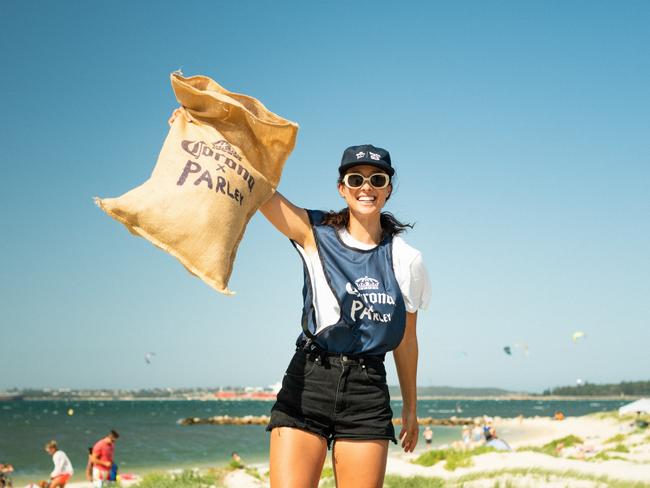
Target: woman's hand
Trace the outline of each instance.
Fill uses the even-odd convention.
[[[401,445],[405,452],[413,452],[417,444],[419,437],[419,426],[416,412],[407,413],[403,411],[402,418],[402,427],[399,434],[399,438],[401,439]]]
[[[185,117],[185,118],[188,122],[192,122],[192,120],[187,112],[181,107],[179,107],[173,111],[168,121],[168,123],[171,127],[176,118],[181,115]]]

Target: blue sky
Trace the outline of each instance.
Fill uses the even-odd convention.
[[[168,129],[167,118],[176,105],[168,75],[179,67],[187,75],[206,74],[230,90],[255,96],[272,110],[300,124],[297,145],[286,165],[279,190],[298,205],[313,208],[339,208],[335,179],[341,152],[347,145],[370,143],[390,149],[399,176],[397,190],[387,209],[416,225],[406,240],[423,252],[434,290],[431,305],[419,318],[420,361],[418,380],[421,385],[491,386],[530,391],[587,380],[593,382],[649,379],[650,213],[650,4],[642,1],[448,2],[160,2],[4,1],[0,6],[0,92],[3,96],[0,208],[2,219],[0,301],[3,352],[0,356],[0,387],[118,387],[264,385],[280,380],[299,331],[302,269],[297,252],[258,214],[252,219],[239,250],[231,283],[236,297],[222,296],[186,272],[180,264],[95,208],[92,196],[117,196],[147,180]],[[504,355],[503,346],[526,342],[530,354]],[[587,339],[573,345],[571,333],[583,329]],[[145,352],[157,352],[152,365],[145,365]],[[397,383],[391,359],[389,382]]]

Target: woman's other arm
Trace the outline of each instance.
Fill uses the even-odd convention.
[[[418,353],[418,347],[416,331],[417,312],[413,313],[407,312],[405,333],[400,344],[393,352],[399,380],[403,402],[402,417],[402,427],[399,436],[404,452],[412,452],[417,444],[419,433],[419,429],[417,417],[417,395],[416,384]]]

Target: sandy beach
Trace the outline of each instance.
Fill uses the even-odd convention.
[[[387,476],[435,478],[444,482],[444,486],[489,487],[502,485],[521,487],[604,487],[614,483],[618,486],[650,486],[650,429],[641,430],[634,426],[633,418],[619,418],[612,414],[571,417],[558,421],[543,417],[503,419],[496,417],[493,422],[499,436],[510,444],[512,451],[491,452],[472,456],[469,465],[451,470],[446,467],[445,461],[440,461],[432,466],[423,466],[412,462],[425,451],[422,441],[417,451],[410,454],[391,452],[388,459]],[[230,488],[257,488],[269,486],[267,482],[268,464],[251,465],[262,477],[262,482],[243,470],[234,470],[225,477],[224,484]],[[551,453],[539,452],[545,444],[571,435],[578,437],[581,442],[565,447],[560,446]],[[70,483],[69,488],[91,488],[92,484],[85,482]],[[333,486],[333,480],[324,478],[320,486]],[[122,486],[131,486],[138,481],[123,481]],[[435,449],[444,449],[452,446],[440,445]]]

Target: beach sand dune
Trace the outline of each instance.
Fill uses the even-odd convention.
[[[650,487],[650,432],[638,432],[630,419],[620,419],[613,417],[584,416],[566,418],[562,422],[540,417],[521,419],[494,419],[497,431],[515,450],[511,452],[493,452],[472,457],[471,466],[456,469],[452,471],[445,469],[445,462],[439,462],[429,468],[411,463],[417,454],[390,456],[386,473],[406,477],[416,476],[446,479],[451,487],[461,480],[464,487],[525,486],[550,488],[557,486],[583,487],[609,486],[605,479],[632,483],[641,482]],[[517,452],[515,449],[538,448],[548,443],[571,435],[579,437],[584,443],[558,450],[554,455],[524,450]]]
[[[472,456],[470,465],[452,470],[445,469],[445,462],[441,461],[428,468],[411,462],[425,451],[421,446],[416,454],[390,453],[387,465],[387,474],[403,477],[421,477],[442,479],[449,487],[480,488],[490,488],[497,486],[548,488],[605,488],[615,481],[617,486],[650,486],[650,430],[640,430],[635,427],[632,418],[620,419],[612,415],[608,416],[589,415],[581,417],[569,417],[559,422],[541,417],[505,419],[493,418],[497,433],[515,449],[510,452],[493,452]],[[260,481],[243,470],[236,470],[226,476],[224,485],[229,488],[261,488],[269,486],[268,480]],[[554,451],[553,455],[533,450],[571,435],[578,437],[584,442]],[[72,483],[68,488],[91,488],[91,483]],[[268,464],[253,466],[261,474],[268,474]],[[333,486],[332,480],[324,480],[323,484]],[[133,481],[123,483],[124,487],[133,486]]]

